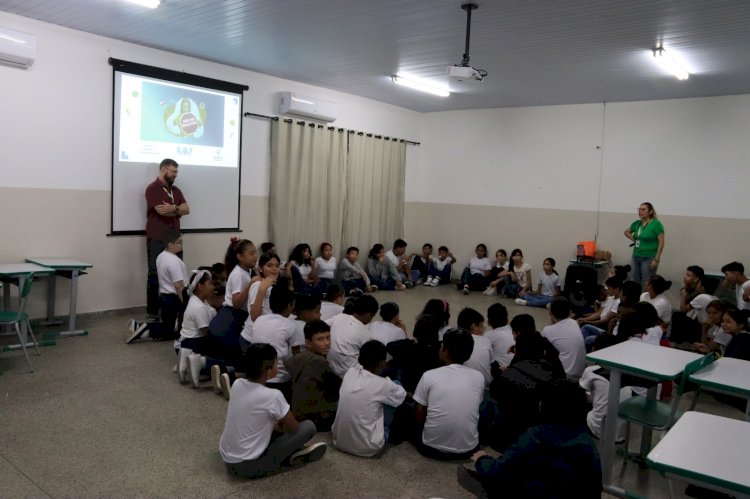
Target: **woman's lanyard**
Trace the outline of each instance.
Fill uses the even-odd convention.
[[[638,230],[635,236],[636,239],[640,239],[641,234],[650,223],[652,219],[648,219],[650,220],[644,225],[640,225]]]

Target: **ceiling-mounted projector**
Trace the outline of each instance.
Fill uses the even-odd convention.
[[[487,71],[481,69],[475,68],[470,65],[470,54],[469,50],[470,40],[471,16],[472,10],[475,10],[479,7],[473,3],[462,4],[461,8],[467,12],[466,43],[462,61],[461,63],[452,66],[448,66],[446,71],[449,78],[461,81],[482,81],[488,75]]]

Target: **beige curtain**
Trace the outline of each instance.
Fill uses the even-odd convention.
[[[347,190],[342,240],[342,252],[349,246],[359,246],[360,256],[363,260],[372,245],[379,242],[389,248],[396,238],[403,237],[404,197],[406,150],[406,142],[352,133],[349,133],[349,151],[347,163],[346,185]]]
[[[298,124],[278,120],[271,123],[271,146],[269,208],[269,235],[284,261],[295,244],[304,242],[310,244],[315,257],[320,242],[329,241],[336,251],[340,251],[346,186],[346,133],[315,124]]]

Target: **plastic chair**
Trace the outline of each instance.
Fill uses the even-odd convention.
[[[8,325],[13,324],[30,370],[33,374],[33,369],[26,346],[26,342],[21,332],[21,324],[25,322],[28,334],[32,340],[36,350],[37,355],[41,355],[39,350],[39,346],[29,322],[29,316],[25,311],[27,298],[30,293],[34,274],[28,274],[23,277],[23,283],[20,288],[20,305],[18,311],[0,311],[0,325]]]
[[[699,390],[698,386],[689,382],[689,376],[711,364],[716,358],[716,353],[710,353],[687,364],[683,372],[670,404],[657,400],[653,400],[640,396],[633,397],[621,403],[619,407],[618,417],[627,422],[625,460],[628,455],[627,444],[629,440],[630,422],[658,431],[666,431],[681,417],[684,411],[677,409],[682,395],[691,391],[697,391],[689,409],[693,411],[697,402]]]

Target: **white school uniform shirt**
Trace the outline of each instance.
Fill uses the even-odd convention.
[[[176,255],[167,251],[162,251],[158,256],[156,262],[158,281],[160,294],[176,294],[176,289],[173,283],[182,281],[187,288],[188,284],[188,275],[186,267],[183,261]]]
[[[488,387],[492,380],[491,366],[494,356],[491,340],[487,337],[472,334],[474,344],[471,356],[463,365],[476,370],[482,374],[485,382],[485,387]]]
[[[209,304],[195,295],[192,295],[189,300],[184,313],[181,332],[181,340],[185,338],[198,338],[206,335],[199,330],[208,327],[211,321],[216,314],[216,310]]]
[[[332,256],[329,260],[326,260],[321,257],[316,257],[316,266],[318,277],[322,279],[327,279],[334,280],[335,276],[335,272],[337,267],[337,262],[336,258]]]
[[[327,358],[333,372],[340,377],[344,376],[348,369],[357,366],[360,347],[366,342],[372,339],[371,334],[367,327],[357,319],[351,315],[343,313],[331,319],[330,326],[331,346]]]
[[[591,394],[592,402],[592,410],[588,412],[586,418],[588,427],[593,435],[600,439],[602,438],[607,412],[609,380],[600,375],[595,372],[601,368],[597,364],[586,368],[579,382],[580,386],[585,390]],[[616,441],[620,441],[624,440],[626,432],[626,422],[618,418],[617,422]],[[621,403],[632,396],[632,391],[630,387],[621,387],[619,399]]]
[[[344,307],[341,305],[331,302],[325,301],[321,301],[321,308],[320,312],[322,321],[327,321],[340,314],[343,313]]]
[[[379,341],[385,345],[391,342],[406,339],[406,334],[404,330],[392,323],[383,321],[373,321],[368,325],[372,338],[373,339]]]
[[[484,396],[485,380],[481,373],[471,368],[457,364],[451,364],[425,372],[418,384],[413,397],[416,402],[427,407],[427,415],[421,439],[425,445],[444,452],[457,453],[467,452],[476,448],[478,444],[478,434],[479,406]]]
[[[476,257],[470,257],[469,265],[469,269],[471,274],[481,274],[492,269],[492,265],[488,257],[480,258]]]
[[[507,325],[502,327],[493,329],[489,331],[485,332],[484,336],[490,340],[493,352],[493,361],[497,361],[501,367],[505,367],[509,366],[514,357],[514,353],[507,353],[510,347],[515,345],[515,341],[513,337],[511,326]]]
[[[227,278],[225,294],[223,306],[233,307],[232,298],[234,294],[242,292],[250,283],[252,278],[250,271],[243,268],[239,265],[236,265]],[[242,303],[240,309],[247,311],[247,303]]]
[[[560,284],[560,279],[558,274],[553,273],[549,275],[543,273],[538,277],[537,284],[541,286],[541,294],[545,296],[555,296],[558,288]]]
[[[238,463],[260,457],[269,445],[275,423],[281,420],[289,411],[290,407],[279,390],[269,388],[259,383],[252,382],[246,379],[238,378],[232,386],[230,392],[231,393],[224,430],[220,438],[219,449],[222,458],[225,463]]]
[[[658,295],[652,299],[650,297],[648,292],[643,292],[640,297],[640,301],[652,304],[656,310],[660,320],[666,323],[670,323],[671,321],[672,310],[671,305],[666,297],[662,294]]]
[[[269,383],[282,383],[290,381],[290,375],[284,364],[283,360],[287,357],[292,355],[291,351],[292,347],[301,345],[298,338],[296,325],[293,321],[278,314],[260,315],[253,325],[250,342],[253,343],[267,343],[274,347],[277,353],[278,374],[273,378],[268,380]]]
[[[738,309],[743,310],[750,310],[750,301],[743,300],[743,294],[746,289],[750,288],[750,279],[740,285],[736,285],[736,304]]]
[[[719,325],[715,325],[710,328],[708,332],[708,336],[712,338],[714,342],[720,345],[720,350],[723,355],[727,347],[733,336],[723,331],[723,330]]]
[[[522,287],[526,287],[530,284],[527,279],[527,274],[531,269],[530,264],[524,262],[520,268],[513,267],[513,271],[517,278],[517,283]]]
[[[350,454],[367,457],[377,454],[385,446],[383,412],[383,404],[398,408],[403,402],[406,395],[404,388],[385,377],[377,376],[358,365],[346,371],[341,385],[337,411],[331,430],[335,447]]]
[[[253,325],[254,321],[249,313],[243,327],[241,334],[242,337],[249,342],[252,342],[252,335]],[[257,281],[251,285],[248,295],[247,308],[248,312],[249,312],[256,297],[259,291],[261,281]],[[270,309],[270,296],[273,286],[269,286],[264,297],[263,302],[261,315],[268,315],[272,313]]]
[[[438,271],[442,271],[444,270],[446,266],[451,264],[451,258],[446,256],[445,260],[442,260],[438,257],[433,257],[432,260],[432,264],[434,268]]]
[[[439,341],[442,341],[445,333],[452,328],[451,327],[450,325],[445,325],[440,328],[438,332]]]
[[[296,262],[293,261],[292,263],[298,270],[303,280],[307,280],[312,270],[312,269],[311,265],[307,264],[300,264]]]
[[[618,307],[619,307],[620,299],[613,296],[607,296],[606,300],[602,306],[600,318],[605,318],[608,314],[613,313],[617,313]]]
[[[399,266],[401,262],[402,257],[396,256],[393,250],[389,250],[385,253],[385,257],[398,269]]]
[[[580,327],[574,319],[566,318],[554,324],[547,326],[542,330],[541,335],[547,339],[560,353],[560,361],[568,377],[576,380],[580,378],[586,366],[586,353],[585,344],[581,332]]]

